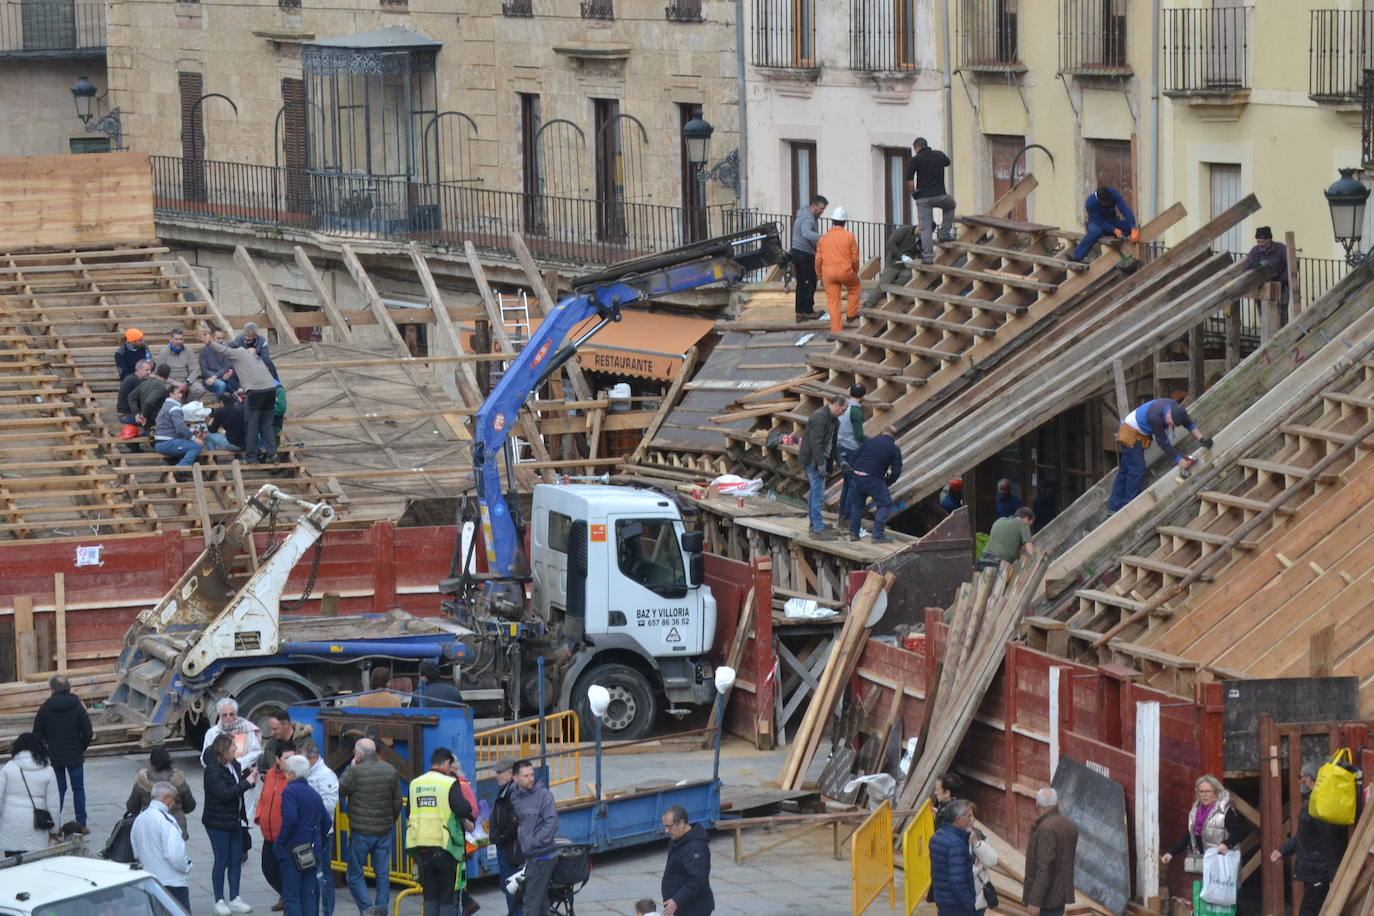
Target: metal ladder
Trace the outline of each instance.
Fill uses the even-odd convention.
[[[530,338],[532,330],[529,311],[529,300],[525,290],[518,290],[513,293],[496,293],[496,302],[502,323],[510,338],[515,351],[519,352]],[[513,463],[518,464],[534,459],[528,442],[513,434],[509,438]],[[492,386],[498,382],[508,366],[507,362],[502,361],[492,368]]]

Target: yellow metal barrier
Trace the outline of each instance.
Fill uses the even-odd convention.
[[[895,908],[895,881],[892,842],[892,811],[890,802],[885,802],[869,816],[851,836],[851,902],[852,916],[859,916],[878,897],[886,885],[889,895],[889,908]]]
[[[405,844],[407,800],[402,798],[402,814],[397,818],[394,828],[389,877],[391,885],[418,889],[420,885],[416,879],[417,872]],[[347,871],[346,847],[342,835],[349,831],[349,816],[336,806],[334,825],[334,847],[330,863],[332,871],[342,873]],[[376,873],[370,862],[363,866],[363,875],[375,879]]]
[[[485,772],[501,758],[537,760],[540,750],[540,719],[537,717],[474,733],[477,774],[473,774],[474,780],[490,774]],[[580,791],[580,722],[575,712],[570,710],[545,716],[543,720],[549,772],[548,784],[550,788],[571,783],[576,791]]]
[[[902,834],[902,857],[904,873],[904,915],[910,916],[924,898],[932,882],[929,844],[935,830],[934,812],[931,800],[927,798]]]

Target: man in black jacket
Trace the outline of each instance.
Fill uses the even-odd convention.
[[[517,871],[522,863],[517,850],[517,828],[511,795],[517,787],[513,779],[514,760],[504,757],[496,763],[494,773],[497,783],[497,795],[492,805],[488,823],[488,830],[491,842],[496,847],[499,881],[507,903],[507,916],[522,916],[522,906],[518,898],[506,891],[506,884],[511,875]]]
[[[854,484],[854,494],[851,500],[849,524],[850,528],[850,541],[860,541],[860,523],[868,501],[871,497],[875,504],[875,518],[872,533],[873,544],[890,542],[884,531],[893,504],[888,487],[898,479],[902,466],[901,452],[895,442],[896,429],[889,425],[878,435],[869,437],[860,445],[853,458],[852,469]]]
[[[463,705],[462,695],[458,688],[450,681],[443,679],[441,669],[433,662],[427,661],[421,663],[419,670],[421,690],[419,691],[421,695],[419,707],[454,707]]]
[[[848,400],[844,393],[831,398],[829,402],[812,413],[806,424],[799,450],[799,461],[807,474],[810,488],[809,495],[809,522],[811,536],[823,539],[834,539],[835,533],[826,528],[822,516],[822,507],[826,483],[837,449],[838,416],[848,407]]]
[[[913,143],[913,155],[906,168],[905,178],[916,206],[921,243],[921,258],[924,263],[932,263],[935,253],[936,241],[953,241],[956,201],[948,193],[945,183],[945,169],[951,164],[948,156],[941,151],[931,149],[925,137],[917,137]],[[934,220],[934,209],[941,209],[941,224],[937,236]]]
[[[714,908],[714,898],[709,884],[710,864],[709,837],[701,825],[693,825],[688,822],[686,810],[682,806],[674,805],[667,808],[662,816],[663,829],[670,839],[661,888],[664,903],[660,910],[662,916],[710,916]]]
[[[41,706],[35,717],[33,731],[48,747],[50,761],[55,772],[59,790],[60,806],[64,806],[69,778],[74,800],[75,818],[88,834],[84,782],[84,753],[92,740],[93,730],[89,715],[81,700],[70,692],[70,682],[63,675],[53,675],[49,680],[51,695]]]
[[[1304,763],[1300,779],[1302,798],[1298,830],[1296,835],[1270,854],[1271,861],[1277,862],[1297,852],[1293,868],[1293,878],[1304,885],[1298,916],[1317,916],[1321,910],[1333,879],[1345,852],[1348,834],[1347,828],[1318,820],[1309,814],[1308,801],[1317,773],[1316,764]]]

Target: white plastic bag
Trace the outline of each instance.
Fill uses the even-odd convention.
[[[787,619],[819,619],[836,616],[837,612],[828,608],[821,608],[814,599],[790,598],[784,603],[784,612]]]
[[[896,786],[896,780],[890,775],[886,773],[878,773],[853,778],[843,786],[843,792],[848,793],[863,785],[868,787],[867,799],[870,810],[875,810],[883,801],[892,799]]]
[[[711,486],[715,487],[721,495],[740,496],[755,496],[761,491],[763,484],[763,479],[748,479],[735,475],[720,475],[711,481]]]
[[[1203,861],[1203,882],[1200,894],[1202,900],[1217,906],[1235,906],[1237,899],[1237,889],[1240,866],[1240,850],[1230,850],[1223,855],[1218,853],[1217,847],[1211,847],[1205,850]]]

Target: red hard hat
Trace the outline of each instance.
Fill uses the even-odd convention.
[[[131,424],[126,424],[122,427],[119,439],[124,440],[133,439],[138,437],[140,433],[140,429],[137,425]]]

